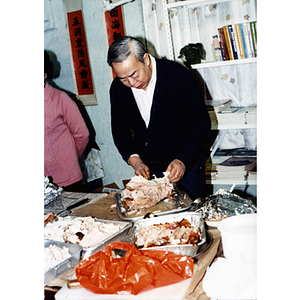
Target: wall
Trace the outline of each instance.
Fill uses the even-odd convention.
[[[106,32],[104,13],[102,9],[102,4],[100,0],[82,0],[85,28],[89,52],[91,67],[93,74],[96,96],[99,104],[95,106],[86,106],[86,109],[92,122],[96,132],[96,140],[101,150],[101,158],[104,169],[105,176],[103,180],[104,185],[109,183],[116,182],[121,189],[123,187],[122,180],[130,178],[134,175],[133,169],[125,163],[119,154],[114,144],[111,133],[110,120],[110,112],[109,89],[112,79],[111,70],[106,61],[108,46]],[[57,78],[54,79],[54,83],[60,88],[75,93],[70,57],[69,43],[66,19],[64,11],[63,0],[44,0],[45,19],[49,19],[50,22],[45,23],[44,44],[45,49],[54,53],[57,59],[56,65],[61,67]],[[122,5],[125,34],[137,37],[145,38],[141,0],[135,0],[135,1]]]

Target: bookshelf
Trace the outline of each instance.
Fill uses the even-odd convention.
[[[213,59],[211,51],[212,36],[218,33],[218,28],[223,26],[256,21],[256,0],[188,0],[182,1],[178,0],[142,0],[146,35],[147,39],[156,49],[157,55],[170,59],[180,61],[178,55],[181,48],[189,43],[201,42],[206,50],[207,57],[204,63],[211,63]],[[229,63],[225,64],[241,64],[235,60]]]
[[[209,5],[214,3],[218,3],[227,2],[231,0],[221,0],[217,1],[213,0],[184,0],[182,1],[166,1],[166,8],[169,9],[178,7],[183,6],[191,6],[196,4],[197,5]]]
[[[256,108],[248,112],[246,108],[256,103],[256,88],[257,84],[256,75],[257,57],[244,58],[222,61],[215,61],[212,37],[218,33],[218,28],[225,26],[257,21],[257,0],[187,0],[183,1],[177,0],[142,0],[144,20],[148,51],[155,56],[162,57],[183,63],[178,57],[181,48],[190,43],[202,42],[206,51],[206,59],[199,64],[193,64],[192,69],[198,72],[207,90],[203,92],[205,99],[229,99],[233,101],[232,106],[239,107],[238,111],[228,114],[217,113],[212,120],[212,130],[219,130],[219,141],[211,148],[211,160],[214,161],[214,155],[225,136],[232,130],[256,129]],[[256,180],[232,182],[228,181],[207,180],[209,184],[218,185],[225,185],[232,184],[232,188],[238,185],[256,185]]]
[[[235,65],[251,63],[255,63],[257,62],[257,58],[255,57],[256,58],[251,58],[235,60],[222,61],[216,62],[205,62],[198,64],[194,64],[191,66],[193,70],[194,69],[199,69],[216,67],[220,67],[224,66]]]

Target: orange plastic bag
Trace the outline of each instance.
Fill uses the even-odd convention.
[[[80,263],[76,268],[76,275],[78,280],[83,287],[95,293],[106,294],[138,294],[139,292],[179,282],[192,276],[194,262],[192,258],[185,256],[175,254],[171,252],[151,250],[138,250],[133,244],[122,242],[112,242],[105,247],[104,251],[99,251]],[[112,249],[122,249],[126,251],[125,256],[120,258],[113,258]]]

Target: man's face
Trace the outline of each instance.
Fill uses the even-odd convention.
[[[112,67],[116,74],[120,80],[125,86],[140,89],[146,90],[151,78],[152,72],[152,68],[151,61],[148,54],[145,52],[144,58],[145,64],[137,60],[134,55],[130,55],[122,62],[112,63]]]

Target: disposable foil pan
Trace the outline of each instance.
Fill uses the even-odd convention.
[[[182,212],[182,213],[167,215],[145,219],[140,220],[135,222],[129,234],[123,241],[135,244],[135,240],[134,235],[138,230],[144,227],[155,224],[160,224],[171,223],[177,221],[181,221],[182,219],[186,219],[201,232],[202,239],[196,246],[190,245],[170,245],[154,247],[144,248],[141,249],[154,250],[160,250],[174,252],[172,253],[194,257],[199,254],[198,251],[200,246],[206,243],[206,232],[204,226],[204,222],[199,213],[191,212]]]
[[[83,247],[82,250],[82,255],[83,253],[85,259],[96,252],[105,248],[108,243],[112,242],[119,241],[125,237],[132,226],[132,222],[119,221],[111,220],[99,219],[95,218],[94,217],[95,221],[106,223],[112,223],[116,225],[120,225],[123,226],[120,230],[115,233],[97,244],[94,245],[89,247]],[[70,218],[81,218],[78,216],[67,216]]]
[[[52,202],[58,199],[61,194],[63,190],[62,188],[50,182],[49,178],[46,176],[44,176],[44,206],[46,206],[50,204]]]
[[[68,248],[69,253],[71,256],[65,260],[53,267],[44,273],[44,285],[48,284],[51,281],[65,272],[79,264],[81,256],[82,248],[80,245],[61,242],[56,241],[44,240],[44,247],[49,247],[50,245],[54,245],[61,248],[65,247]]]
[[[191,207],[193,202],[189,196],[174,183],[174,188],[176,195],[171,198],[167,198],[162,200],[155,205],[149,208],[140,210],[127,210],[125,207],[124,202],[121,197],[121,191],[117,192],[114,196],[117,208],[118,214],[121,219],[132,221],[136,221],[142,219],[147,214],[153,214],[158,216],[183,212],[189,210]]]

